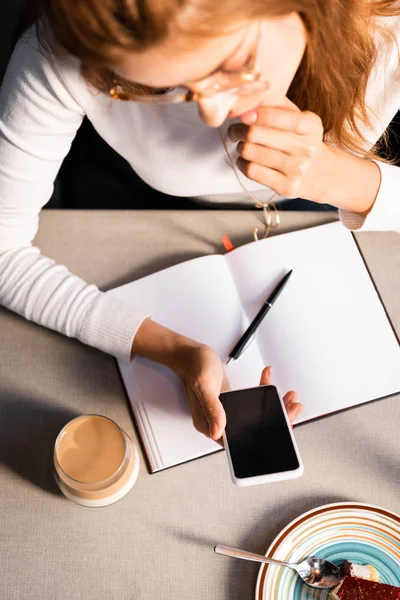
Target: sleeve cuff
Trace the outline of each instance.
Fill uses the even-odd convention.
[[[130,361],[132,357],[132,343],[138,329],[144,320],[151,316],[139,309],[131,307],[117,299],[105,293],[101,293],[96,299],[92,309],[88,313],[85,318],[78,339],[84,343],[99,349],[121,360]]]
[[[365,216],[340,209],[339,214],[340,220],[347,229],[358,231],[400,231],[400,167],[374,160],[380,169],[381,173],[381,184],[374,204],[369,214]]]

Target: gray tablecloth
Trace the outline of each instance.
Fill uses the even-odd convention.
[[[108,508],[90,509],[75,505],[59,494],[51,477],[52,445],[59,429],[71,416],[92,411],[111,417],[135,438],[133,422],[113,358],[36,326],[0,308],[0,600],[249,600],[253,598],[258,565],[213,555],[213,545],[221,542],[263,553],[279,530],[300,513],[324,503],[349,500],[377,504],[399,512],[399,472],[400,438],[398,434],[399,396],[373,403],[297,428],[296,436],[305,466],[305,475],[299,480],[241,489],[232,485],[223,452],[150,476],[142,457],[140,478],[128,497]],[[236,246],[252,240],[252,228],[260,223],[260,212],[49,212],[43,213],[37,243],[44,253],[67,265],[75,273],[106,289],[195,256],[223,251],[220,239],[227,232]],[[356,236],[396,330],[400,333],[400,235],[392,233],[367,233]],[[281,232],[335,219],[329,214],[283,213]]]

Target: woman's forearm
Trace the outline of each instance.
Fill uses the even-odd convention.
[[[375,162],[355,156],[342,150],[324,145],[326,149],[325,168],[325,180],[324,191],[318,199],[319,203],[326,203],[351,212],[366,215],[371,211],[378,193],[381,181],[381,171]]]
[[[146,318],[137,331],[133,342],[132,349],[133,353],[165,365],[175,370],[180,363],[181,353],[186,351],[190,348],[198,348],[200,344],[155,322],[151,318]]]

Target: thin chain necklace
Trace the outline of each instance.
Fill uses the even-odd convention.
[[[273,200],[278,194],[274,193],[271,199],[266,202],[262,202],[255,198],[253,194],[246,189],[241,180],[237,171],[237,168],[229,152],[226,142],[226,140],[220,128],[217,128],[230,165],[240,186],[248,196],[251,199],[255,202],[255,208],[262,208],[266,226],[265,232],[263,238],[265,239],[269,234],[271,229],[279,226],[280,222],[280,217],[279,212]],[[258,233],[258,229],[257,227],[253,229],[253,234],[255,241],[259,241]]]

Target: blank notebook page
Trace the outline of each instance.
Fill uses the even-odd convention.
[[[283,392],[293,389],[298,391],[306,410],[296,422],[303,421],[388,395],[400,391],[400,347],[353,237],[339,222],[278,236],[246,246],[227,256],[243,305],[249,319],[253,317],[276,283],[290,269],[294,269],[290,280],[257,332],[257,341],[264,363],[274,365],[275,382]]]
[[[244,315],[232,277],[223,257],[217,255],[204,257],[183,263],[119,288],[110,292],[130,304],[139,303],[150,311],[154,320],[174,330],[213,347],[224,358],[248,324]],[[152,468],[158,470],[217,450],[221,447],[194,429],[191,414],[182,383],[172,371],[152,361],[138,357],[130,364],[119,361],[119,365],[129,398],[132,403]],[[247,352],[246,363],[259,374],[261,370],[261,358],[255,345]],[[239,387],[246,384],[247,369],[236,375],[236,380]]]

